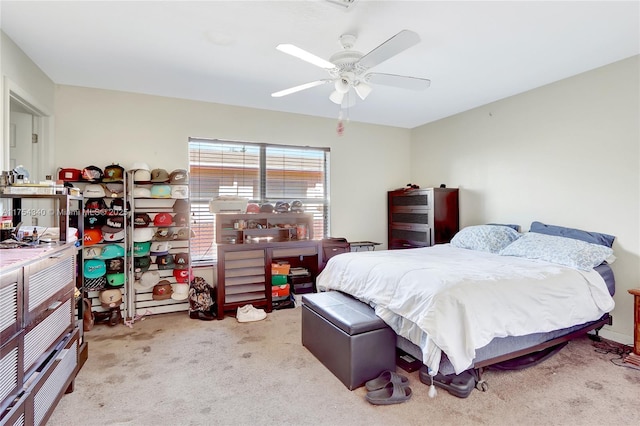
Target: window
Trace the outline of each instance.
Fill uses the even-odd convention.
[[[191,254],[193,262],[216,260],[215,229],[215,215],[209,212],[209,200],[222,195],[240,196],[259,204],[283,201],[290,203],[294,200],[300,200],[303,204],[306,213],[312,213],[314,220],[313,239],[321,239],[329,235],[328,224],[329,211],[328,192],[329,149],[255,143],[236,142],[195,138],[189,138],[190,194],[192,220],[192,229],[196,235],[191,240]]]

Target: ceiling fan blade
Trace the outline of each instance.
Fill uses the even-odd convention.
[[[272,97],[280,97],[284,96],[304,90],[324,84],[333,81],[330,79],[322,79],[324,80],[319,80],[307,83],[286,89],[276,92],[271,94]]]
[[[319,67],[327,69],[331,69],[336,68],[334,64],[324,59],[319,57],[296,46],[291,44],[280,44],[275,48],[278,50],[310,63]]]
[[[368,73],[365,80],[370,83],[391,86],[413,90],[424,90],[430,86],[431,81],[428,79],[391,74],[379,73]]]
[[[359,60],[359,64],[368,69],[373,67],[385,61],[420,42],[420,36],[415,32],[408,30],[403,30],[398,33],[365,55]]]

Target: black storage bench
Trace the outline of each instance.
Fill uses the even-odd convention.
[[[337,291],[324,292],[302,295],[302,344],[312,353],[350,390],[360,387],[368,380],[375,378],[384,370],[396,371],[396,336],[392,329],[375,315],[373,308],[352,297]]]

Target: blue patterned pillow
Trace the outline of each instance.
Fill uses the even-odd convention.
[[[488,252],[497,253],[505,247],[517,240],[520,234],[515,230],[507,226],[489,225],[477,225],[465,227],[454,236],[451,241],[451,245],[461,248]]]
[[[499,255],[522,257],[542,260],[562,265],[584,270],[589,270],[594,268],[599,265],[612,255],[613,251],[610,247],[586,242],[576,239],[537,233],[529,231],[512,244],[500,251]]]

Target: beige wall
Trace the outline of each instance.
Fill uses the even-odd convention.
[[[200,137],[271,143],[330,147],[331,189],[331,230],[333,236],[343,236],[353,241],[370,240],[386,243],[386,191],[406,184],[409,174],[407,162],[409,156],[410,130],[355,123],[347,124],[343,137],[337,137],[335,120],[161,97],[59,85],[56,90],[56,165],[79,168],[92,164],[102,168],[115,161],[128,169],[135,161],[143,161],[153,168],[171,169],[188,166],[188,137]]]
[[[606,328],[602,335],[631,344],[633,332],[633,298],[626,290],[640,286],[640,68],[640,57],[636,56],[556,83],[413,129],[411,153],[411,181],[426,186],[445,183],[449,186],[460,187],[461,227],[490,222],[517,223],[526,231],[534,219],[542,222],[611,234],[617,237],[613,247],[618,260],[612,266],[616,277],[617,287],[613,326]]]

